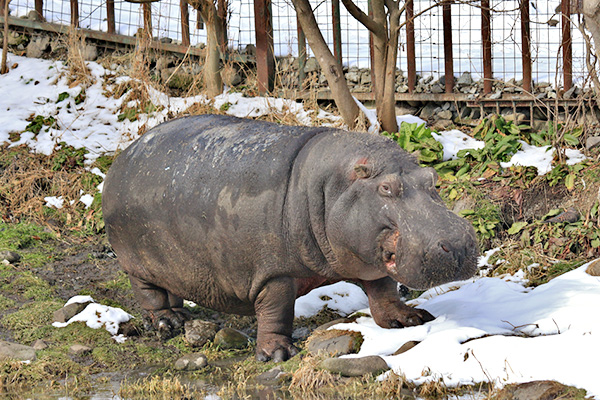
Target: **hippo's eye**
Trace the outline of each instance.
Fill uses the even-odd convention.
[[[379,193],[384,196],[392,196],[392,188],[390,184],[386,183],[383,183],[379,185]]]

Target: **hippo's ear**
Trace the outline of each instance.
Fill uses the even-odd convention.
[[[364,163],[359,163],[354,166],[353,172],[354,170],[354,174],[353,174],[356,179],[365,179],[371,176],[372,172],[372,166],[368,164]]]

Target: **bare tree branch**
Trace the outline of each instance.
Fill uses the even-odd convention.
[[[375,23],[375,21],[365,13],[351,0],[342,0],[342,2],[350,14],[362,24],[371,32],[374,34],[379,35],[383,32],[383,27]]]

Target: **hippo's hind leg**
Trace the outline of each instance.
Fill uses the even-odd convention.
[[[136,298],[149,317],[153,326],[158,329],[159,336],[165,340],[171,337],[182,328],[184,321],[189,318],[189,314],[183,307],[183,299],[171,293],[165,289],[155,285],[143,279],[130,275],[129,276],[134,294]]]

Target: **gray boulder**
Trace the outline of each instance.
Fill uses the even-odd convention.
[[[333,373],[337,373],[343,376],[350,377],[369,375],[378,375],[390,369],[389,368],[386,362],[379,356],[366,356],[368,357],[352,358],[332,358],[326,359],[320,363],[320,368]]]

